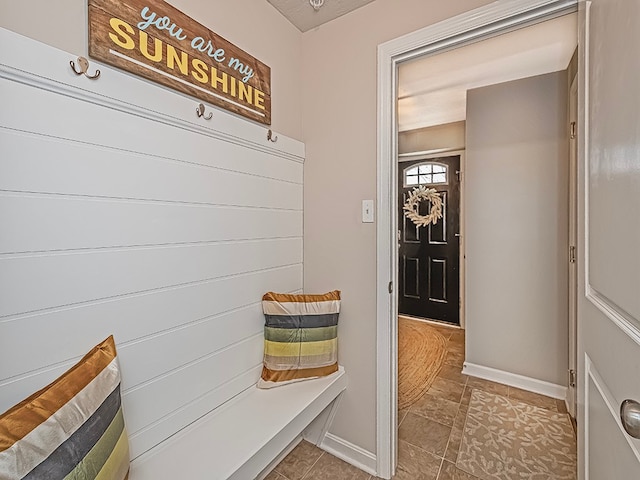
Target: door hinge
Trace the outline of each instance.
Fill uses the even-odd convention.
[[[393,283],[391,280],[388,285],[388,290],[389,294],[393,293]]]
[[[570,139],[575,139],[577,135],[577,126],[575,121],[570,123]]]
[[[574,246],[570,246],[569,249],[569,262],[572,263],[576,263],[576,247]]]
[[[576,386],[576,374],[575,370],[571,369],[569,371],[569,386],[575,388]]]
[[[458,183],[459,182],[461,182],[462,178],[462,172],[460,170],[456,170],[456,175]]]

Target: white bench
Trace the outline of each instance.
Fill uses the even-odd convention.
[[[347,381],[344,370],[341,366],[339,372],[328,377],[301,382],[266,390],[251,387],[134,460],[131,466],[130,480],[173,480],[177,479],[200,480],[251,480],[264,475],[281,459],[281,454],[298,441],[307,427],[333,402],[330,411],[320,420],[324,420],[319,432],[310,440],[315,443],[321,441],[333,418],[340,394],[346,389]]]

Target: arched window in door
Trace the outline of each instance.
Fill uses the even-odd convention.
[[[447,166],[439,163],[426,162],[421,164],[412,166],[404,170],[404,186],[409,187],[423,185],[428,185],[447,184],[448,172]]]

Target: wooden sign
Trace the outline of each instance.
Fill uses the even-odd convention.
[[[162,0],[89,0],[89,55],[96,59],[123,69],[264,124],[271,125],[270,68],[264,64]]]

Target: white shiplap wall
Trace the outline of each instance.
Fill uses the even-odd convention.
[[[302,290],[303,144],[281,136],[276,144],[268,141],[266,129],[216,109],[211,122],[195,116],[197,101],[99,64],[102,74],[96,82],[75,75],[68,64],[75,56],[0,29],[0,196],[0,413],[54,379],[110,333],[115,336],[122,369],[125,414],[134,458],[257,381],[261,366],[263,319],[259,302],[264,291],[298,292]]]

